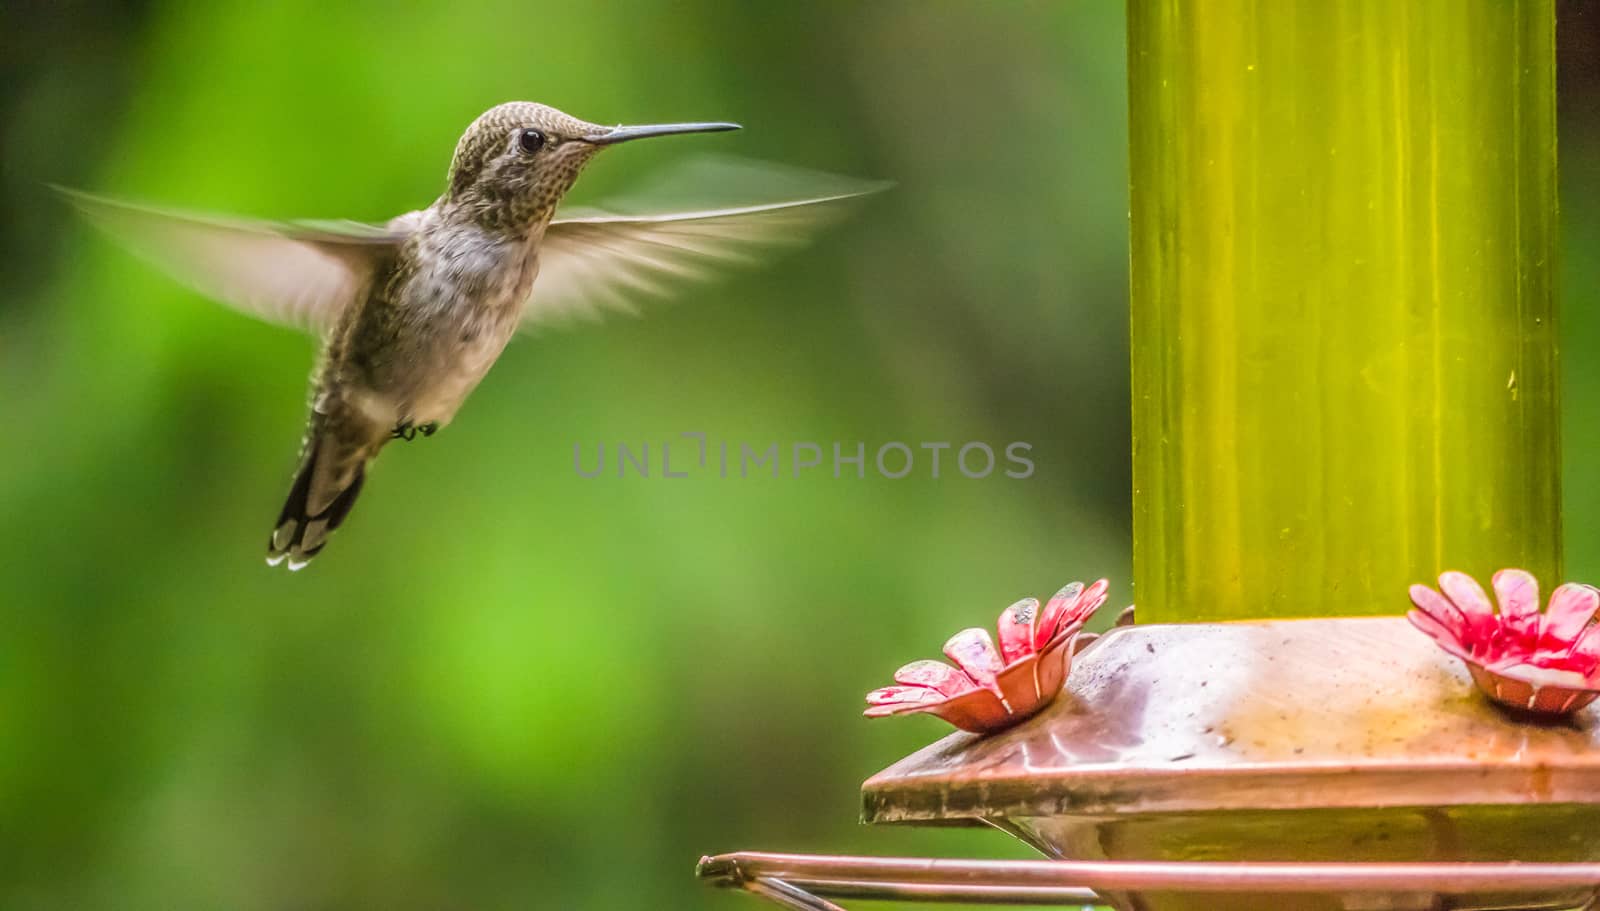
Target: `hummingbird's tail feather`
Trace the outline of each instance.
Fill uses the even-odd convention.
[[[368,454],[361,449],[340,451],[325,444],[329,441],[312,438],[269,540],[266,559],[269,565],[275,566],[287,559],[290,571],[301,569],[322,550],[329,535],[340,526],[352,507],[363,486]]]

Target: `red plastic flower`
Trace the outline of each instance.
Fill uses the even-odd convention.
[[[1440,591],[1414,584],[1409,592],[1416,609],[1407,615],[1413,625],[1466,663],[1481,691],[1507,707],[1540,714],[1563,715],[1582,708],[1600,696],[1600,627],[1590,623],[1600,604],[1600,592],[1587,585],[1565,583],[1552,593],[1547,610],[1540,613],[1538,583],[1529,572],[1508,568],[1495,574],[1492,584],[1499,604],[1498,614],[1477,581],[1460,572],[1445,572],[1439,577]]]
[[[1108,582],[1102,578],[1086,588],[1078,581],[1065,586],[1041,610],[1038,599],[1027,598],[1005,609],[998,620],[999,647],[984,628],[964,629],[946,642],[943,651],[958,667],[932,660],[917,661],[900,668],[893,677],[898,684],[867,693],[867,718],[918,712],[932,713],[965,731],[983,733],[1004,729],[1036,713],[1059,693],[1070,666],[1074,641],[1085,623],[1106,598]]]

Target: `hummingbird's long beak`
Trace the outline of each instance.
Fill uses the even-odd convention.
[[[699,122],[667,124],[631,126],[619,126],[606,131],[585,137],[585,141],[597,145],[608,145],[637,139],[678,134],[729,131],[742,128],[739,124],[723,122]]]

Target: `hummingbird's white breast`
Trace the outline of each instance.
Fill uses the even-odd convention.
[[[526,241],[502,240],[469,228],[459,235],[442,238],[450,244],[427,273],[420,275],[418,292],[438,331],[428,333],[434,342],[423,355],[431,364],[433,381],[421,385],[412,406],[417,423],[437,422],[442,426],[452,418],[469,393],[480,383],[517,330],[522,310],[537,270],[537,260]]]
[[[405,252],[410,259],[390,297],[399,329],[385,369],[372,376],[363,410],[393,412],[382,416],[385,421],[447,424],[473,389],[480,383],[516,331],[537,269],[537,260],[528,240],[496,236],[474,225],[445,223],[434,213],[425,214],[425,230],[417,231],[415,244]]]

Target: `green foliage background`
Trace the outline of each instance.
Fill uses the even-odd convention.
[[[0,9],[1,199],[0,394],[8,429],[0,460],[0,906],[8,909],[734,907],[689,877],[699,854],[732,849],[1027,856],[998,833],[860,829],[856,784],[943,731],[931,719],[866,724],[858,700],[903,660],[936,653],[946,634],[1072,578],[1112,577],[1116,602],[1129,601],[1124,67],[1121,5],[1107,2],[655,3],[217,3],[9,4]],[[383,218],[433,199],[459,132],[483,108],[523,97],[599,121],[740,120],[744,133],[643,144],[607,155],[587,172],[574,201],[588,201],[706,148],[899,183],[813,247],[648,315],[516,342],[452,427],[436,438],[386,451],[352,520],[314,567],[294,576],[261,565],[262,546],[292,470],[313,346],[305,337],[253,322],[182,290],[71,220],[42,184],[53,181],[179,205],[263,216]],[[573,444],[661,442],[686,430],[730,441],[1031,441],[1038,470],[1028,481],[908,478],[580,479],[572,469]],[[1579,49],[1563,102],[1569,567],[1576,578],[1600,577],[1600,474],[1592,465],[1600,384],[1593,299],[1600,246],[1592,3],[1564,3],[1563,39]]]

